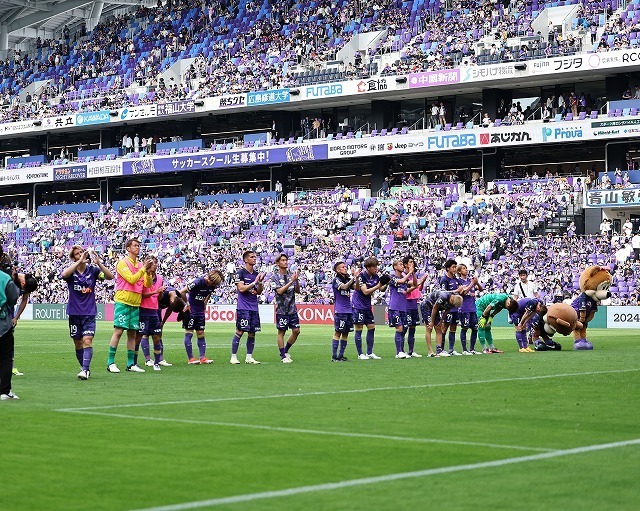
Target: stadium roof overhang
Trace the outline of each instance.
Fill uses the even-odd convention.
[[[116,10],[128,7],[146,5],[150,2],[137,0],[0,0],[0,27],[6,28],[9,38],[9,48],[21,43],[28,39],[43,38],[51,38],[66,26],[72,27],[76,23],[84,22],[92,17],[100,18]]]

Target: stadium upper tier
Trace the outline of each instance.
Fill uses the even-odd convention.
[[[355,0],[258,2],[243,0],[235,2],[206,2],[206,6],[199,0],[172,1],[172,8],[140,9],[130,15],[104,21],[85,37],[75,40],[39,41],[36,54],[28,55],[18,51],[0,65],[1,80],[0,95],[7,107],[0,112],[0,121],[19,120],[81,110],[89,110],[189,97],[199,90],[201,95],[218,95],[341,80],[381,72],[385,74],[446,68],[464,62],[471,65],[538,58],[574,53],[584,48],[590,51],[628,47],[636,43],[635,28],[640,18],[639,3],[634,0],[620,16],[610,14],[618,9],[618,0],[587,2],[573,13],[573,22],[558,32],[546,26],[544,32],[525,43],[518,41],[520,36],[537,36],[533,23],[546,8],[578,4],[577,0],[512,2],[507,7],[487,0],[444,2],[437,0],[381,0],[361,2]],[[352,53],[341,67],[325,67],[356,34],[379,32],[363,51]],[[196,59],[184,75],[188,79],[182,84],[158,84],[158,75],[183,59]],[[17,99],[19,93],[31,83],[43,84],[31,96],[29,104]],[[606,44],[582,46],[590,31],[603,34]],[[153,85],[153,91],[133,93],[128,87],[136,84]]]

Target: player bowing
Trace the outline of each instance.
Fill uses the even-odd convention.
[[[529,347],[526,332],[527,323],[537,314],[543,317],[546,313],[546,308],[539,299],[533,298],[522,298],[516,302],[518,307],[516,311],[510,315],[511,321],[515,328],[515,335],[518,345],[520,353],[532,353],[536,351]]]
[[[76,357],[80,365],[81,369],[77,376],[81,380],[87,380],[90,376],[90,365],[93,354],[93,340],[95,333],[97,312],[95,290],[96,283],[101,277],[108,280],[114,279],[114,275],[103,263],[101,258],[92,250],[85,251],[80,245],[73,245],[70,250],[69,256],[73,263],[61,272],[61,278],[67,283],[69,291],[69,297],[67,305],[67,312],[69,323],[70,336],[74,342]]]
[[[197,278],[189,283],[185,288],[181,290],[180,294],[187,297],[188,304],[183,313],[183,327],[185,330],[184,345],[188,359],[188,364],[192,365],[201,364],[210,364],[214,361],[206,357],[205,321],[205,309],[211,295],[216,288],[220,286],[224,278],[221,272],[217,270],[213,270],[206,275]],[[193,356],[192,338],[194,330],[196,331],[199,354],[199,359]]]
[[[426,295],[421,305],[421,313],[426,329],[425,335],[428,352],[428,357],[446,357],[450,356],[448,352],[443,350],[434,353],[432,348],[431,335],[433,328],[438,328],[443,315],[452,308],[457,308],[461,306],[463,301],[462,296],[448,291],[434,291]]]
[[[288,268],[289,264],[287,255],[283,253],[276,258],[277,271],[271,276],[271,281],[275,290],[277,341],[278,346],[282,363],[291,363],[292,359],[289,354],[289,350],[296,341],[300,332],[300,322],[295,301],[295,294],[300,292],[300,287],[297,271],[290,272]],[[292,330],[285,346],[284,337],[288,329]]]

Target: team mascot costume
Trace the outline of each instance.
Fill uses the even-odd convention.
[[[612,296],[609,290],[612,283],[612,276],[608,268],[595,265],[587,267],[581,274],[579,283],[580,285],[581,294],[573,301],[571,305],[578,315],[578,320],[581,324],[581,328],[575,328],[574,333],[574,350],[593,350],[593,345],[587,339],[587,330],[588,324],[594,317],[597,310],[598,303]]]
[[[540,318],[533,322],[531,330],[531,338],[537,351],[561,350],[562,346],[557,342],[554,341],[550,338],[556,333],[566,336],[574,332],[576,328],[583,328],[583,326],[578,320],[578,315],[571,305],[563,303],[555,303],[547,306],[547,312]]]

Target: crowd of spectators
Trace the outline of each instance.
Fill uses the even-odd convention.
[[[568,54],[580,50],[580,42],[570,34],[564,37],[552,28],[548,42],[540,36],[517,48],[507,46],[512,36],[533,35],[531,2],[508,2],[488,0],[460,0],[453,2],[406,3],[399,0],[377,0],[370,2],[355,0],[286,0],[265,6],[253,1],[227,0],[172,0],[150,8],[142,6],[138,10],[102,21],[88,34],[82,32],[71,35],[66,27],[59,39],[37,41],[35,55],[17,50],[0,63],[0,72],[5,79],[0,94],[0,122],[53,116],[81,110],[90,111],[126,106],[300,85],[300,79],[291,69],[300,63],[307,69],[323,67],[354,34],[382,30],[386,31],[380,42],[364,52],[356,52],[353,60],[341,65],[339,79],[370,76],[375,56],[393,50],[402,50],[402,58],[385,66],[383,75],[449,68],[457,64],[470,65]],[[178,59],[197,56],[179,83],[166,83],[160,75]],[[599,2],[585,2],[577,17],[582,28],[597,22],[605,8]],[[635,30],[635,25],[614,16],[605,27],[604,42],[612,32],[623,47],[626,40],[618,34]],[[20,101],[18,94],[35,77],[46,84]],[[494,35],[494,42],[477,56],[476,43],[487,35]],[[547,2],[540,0],[537,4],[538,13],[546,7]],[[147,92],[127,89],[132,85],[143,87]],[[192,52],[204,44],[207,51]]]
[[[96,214],[64,214],[32,218],[17,210],[2,210],[2,221],[13,221],[20,229],[4,236],[3,246],[23,270],[33,272],[43,283],[33,297],[34,301],[64,303],[66,299],[65,285],[59,278],[60,270],[68,263],[68,248],[75,243],[95,247],[112,266],[120,256],[124,239],[137,236],[143,243],[145,254],[156,254],[160,260],[159,270],[169,282],[178,287],[211,268],[227,269],[238,264],[242,252],[249,246],[258,254],[260,271],[272,272],[275,255],[285,251],[302,276],[302,294],[298,300],[311,303],[330,303],[332,268],[334,261],[345,260],[349,265],[359,264],[369,255],[377,255],[384,271],[389,271],[392,258],[411,253],[418,259],[420,270],[429,274],[427,286],[432,286],[448,258],[455,257],[473,268],[489,291],[511,290],[518,268],[528,268],[543,298],[550,301],[570,298],[576,293],[577,276],[587,264],[615,265],[614,282],[634,283],[630,290],[614,299],[615,303],[638,303],[635,282],[640,263],[632,247],[633,229],[618,233],[607,230],[603,235],[578,237],[572,224],[559,236],[543,235],[544,226],[564,210],[573,192],[556,189],[532,193],[514,192],[492,196],[476,196],[448,210],[442,209],[440,198],[415,197],[396,199],[359,198],[358,190],[338,188],[330,191],[301,193],[285,202],[265,201],[259,204],[246,205],[239,202],[223,205],[216,202],[196,208],[175,210],[164,209],[157,203],[144,211],[136,207],[121,212],[105,207]],[[213,298],[213,303],[234,303],[235,289],[229,277],[226,283]],[[113,283],[105,282],[99,286],[98,295],[101,302],[113,300]],[[274,291],[270,288],[260,297],[261,303],[272,303]]]

